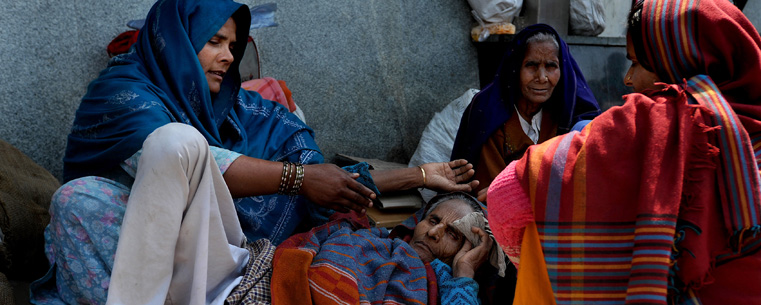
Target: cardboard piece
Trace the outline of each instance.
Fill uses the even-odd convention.
[[[390,228],[402,222],[422,207],[424,202],[421,195],[416,189],[397,192],[387,192],[382,194],[374,201],[373,206],[367,210],[367,214],[373,226],[380,227]],[[337,154],[333,162],[339,166],[347,166],[362,162],[367,162],[372,170],[384,170],[398,168],[407,168],[408,166],[404,164],[380,160],[357,157],[341,154]]]

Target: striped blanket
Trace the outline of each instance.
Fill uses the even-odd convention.
[[[422,262],[412,248],[402,240],[388,238],[389,232],[384,228],[369,228],[366,218],[360,219],[353,216],[343,219],[335,219],[328,223],[304,233],[293,236],[277,247],[274,258],[272,282],[272,304],[433,304],[437,302],[436,278],[429,264]]]
[[[539,283],[545,277],[557,304],[651,304],[690,303],[690,299],[697,301],[696,292],[713,291],[727,296],[725,284],[737,275],[723,270],[755,269],[761,238],[755,234],[759,229],[759,174],[748,135],[709,77],[700,75],[687,80],[684,85],[671,85],[646,97],[639,94],[628,95],[626,104],[608,111],[593,121],[580,133],[574,132],[531,148],[523,158],[514,164],[515,176],[528,196],[536,222],[527,227],[523,242],[516,300],[522,293],[539,290]],[[521,287],[522,276],[537,275],[528,285]],[[531,262],[535,266],[524,266],[526,256],[544,257]],[[537,249],[525,238],[538,238]],[[748,273],[750,279],[758,277],[758,272]],[[748,261],[736,262],[747,256],[751,262],[742,267]],[[537,270],[536,265],[546,274],[525,270]],[[504,204],[490,201],[491,205]]]

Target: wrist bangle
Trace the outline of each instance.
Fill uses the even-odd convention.
[[[284,194],[286,190],[288,182],[287,178],[288,174],[289,164],[291,164],[287,161],[283,161],[283,170],[281,176],[281,178],[278,190],[278,194]]]
[[[304,168],[303,164],[297,163],[295,163],[296,176],[293,187],[290,189],[289,194],[292,195],[298,195],[298,194],[303,183],[304,173]]]
[[[423,183],[423,188],[427,187],[426,186],[426,175],[425,170],[421,167],[423,166],[418,166],[422,173]]]

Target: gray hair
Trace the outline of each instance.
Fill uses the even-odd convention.
[[[538,32],[529,37],[526,41],[526,45],[528,45],[535,42],[552,42],[558,51],[560,50],[558,41],[557,40],[555,36],[549,33],[545,32]]]
[[[423,218],[427,217],[430,213],[438,207],[441,203],[452,200],[460,200],[468,204],[474,212],[479,212],[483,215],[483,209],[480,202],[475,198],[467,193],[461,192],[453,192],[435,196],[429,201],[428,206],[429,206],[428,210],[424,213]]]

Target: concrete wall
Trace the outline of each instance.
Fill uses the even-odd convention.
[[[462,0],[412,1],[385,1],[381,0],[343,1],[320,0],[316,1],[278,1],[278,27],[252,31],[260,50],[263,75],[285,80],[293,92],[295,101],[305,110],[307,123],[315,129],[317,141],[327,158],[339,153],[406,163],[416,148],[421,133],[433,114],[470,88],[478,88],[476,53],[468,35],[472,20],[467,2]]]
[[[744,13],[748,18],[755,26],[758,31],[760,29],[761,21],[761,1],[755,0],[748,0],[743,10]]]
[[[251,33],[260,48],[262,74],[286,81],[296,101],[305,111],[307,122],[316,130],[318,143],[328,158],[339,153],[406,163],[416,147],[420,135],[433,114],[469,88],[479,88],[477,51],[469,36],[469,30],[474,23],[466,0],[349,0],[345,1],[239,0],[249,5],[276,2],[278,27],[255,30]],[[61,178],[61,160],[74,113],[88,84],[107,63],[106,45],[116,36],[127,29],[127,20],[143,18],[155,0],[101,0],[71,1],[33,0],[4,0],[0,7],[0,138],[13,144],[57,176]],[[599,38],[569,37],[568,43],[604,109],[620,103],[620,96],[628,91],[620,82],[628,66],[622,38],[628,0],[604,0],[606,4],[607,28]],[[759,1],[749,1],[745,13],[758,25],[761,9]]]
[[[124,25],[129,19],[144,18],[153,0],[120,1],[116,0],[96,1],[10,0],[4,0],[0,6],[0,84],[0,138],[16,146],[57,177],[61,177],[63,151],[76,108],[89,83],[106,65],[108,58],[105,47],[114,37],[128,28]]]
[[[582,71],[588,84],[595,96],[602,110],[606,110],[612,107],[623,103],[622,96],[626,94],[631,93],[631,89],[627,87],[623,84],[623,78],[631,63],[626,58],[625,38],[620,37],[616,38],[610,37],[589,37],[571,36],[566,39],[570,50]]]
[[[279,27],[251,31],[260,48],[263,75],[285,80],[292,91],[296,102],[304,109],[308,123],[316,130],[318,142],[328,158],[339,152],[367,157],[405,162],[413,152],[423,129],[434,113],[470,88],[478,88],[476,56],[468,34],[472,20],[467,2],[463,0],[411,1],[362,0],[344,1],[317,0],[313,1],[277,1],[279,8],[276,17]],[[88,84],[107,64],[106,45],[116,36],[127,29],[127,20],[144,18],[154,0],[93,0],[87,1],[5,0],[0,6],[0,80],[0,138],[16,146],[59,178],[62,172],[61,160],[74,113]],[[242,0],[245,4],[254,5],[272,1]]]
[[[566,39],[573,54],[584,74],[602,109],[607,109],[622,103],[621,96],[632,91],[623,85],[623,77],[631,63],[626,58],[625,40],[626,20],[632,0],[602,0],[605,8],[606,29],[597,37],[587,37],[571,36]],[[761,1],[749,0],[742,11],[755,26],[757,30],[761,24]]]
[[[625,37],[626,25],[626,20],[628,15],[632,0],[602,0],[605,10],[605,29],[598,37]]]

